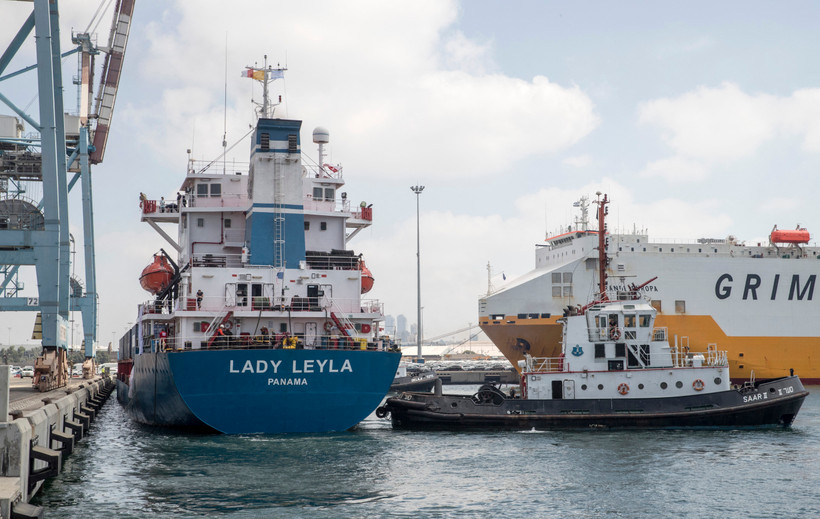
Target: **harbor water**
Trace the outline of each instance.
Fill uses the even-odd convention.
[[[791,430],[643,431],[408,432],[391,430],[389,421],[371,416],[352,432],[315,435],[190,435],[131,423],[113,398],[106,404],[94,425],[95,431],[66,459],[61,475],[49,481],[33,502],[46,507],[46,517],[52,518],[315,517],[410,517],[427,518],[472,517],[654,518],[661,517],[728,518],[817,517],[820,513],[820,386],[814,386]],[[447,387],[446,392],[470,390]]]

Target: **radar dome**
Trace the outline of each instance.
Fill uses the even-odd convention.
[[[322,144],[329,143],[329,132],[326,128],[322,127],[316,127],[313,132],[313,142],[318,144],[320,143]]]

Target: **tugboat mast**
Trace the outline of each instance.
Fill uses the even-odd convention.
[[[600,197],[602,193],[600,191],[595,193],[598,197],[595,203],[598,205],[597,213],[598,225],[598,240],[599,262],[598,268],[600,301],[608,301],[607,290],[607,269],[609,260],[607,253],[607,244],[608,240],[606,235],[607,229],[605,218],[608,213],[606,206],[609,202],[607,195],[605,193],[602,200]]]

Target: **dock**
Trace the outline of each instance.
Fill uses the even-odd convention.
[[[46,479],[58,475],[62,467],[62,461],[72,452],[75,445],[89,434],[91,426],[99,411],[114,389],[114,382],[111,378],[98,376],[91,379],[71,379],[65,387],[46,392],[41,392],[32,387],[31,379],[10,378],[8,367],[0,366],[0,454],[2,458],[0,465],[0,517],[43,517],[43,509],[27,503],[39,491]]]

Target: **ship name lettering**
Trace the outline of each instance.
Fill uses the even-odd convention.
[[[298,361],[293,361],[292,373],[315,373],[314,362],[318,368],[318,373],[322,373],[326,372],[330,373],[349,372],[353,372],[349,359],[345,359],[341,367],[342,368],[335,368],[333,359],[325,360],[321,360],[307,359],[302,361],[301,367],[297,365]]]
[[[295,385],[308,385],[307,379],[303,378],[268,378],[268,385],[279,386],[289,385],[287,386]]]
[[[263,360],[257,360],[255,368],[251,360],[246,360],[241,370],[237,369],[234,364],[233,358],[229,362],[229,373],[244,373],[248,372],[253,373],[267,373],[269,364],[274,374],[278,373],[278,368],[282,362],[281,360],[275,361],[271,360],[267,361]]]
[[[751,395],[747,395],[743,397],[743,402],[746,403],[764,399],[767,399],[767,394],[765,393],[756,393],[758,394]]]
[[[780,283],[780,274],[774,275],[770,283],[757,274],[747,274],[743,283],[742,300],[758,300],[759,290],[763,298],[769,294],[772,301],[776,300]],[[812,301],[817,275],[812,273],[802,284],[799,274],[794,274],[788,284],[788,300],[803,300]],[[734,278],[731,274],[725,273],[718,277],[715,286],[715,295],[720,300],[728,299],[732,295]],[[770,287],[770,293],[767,295],[764,284]]]

